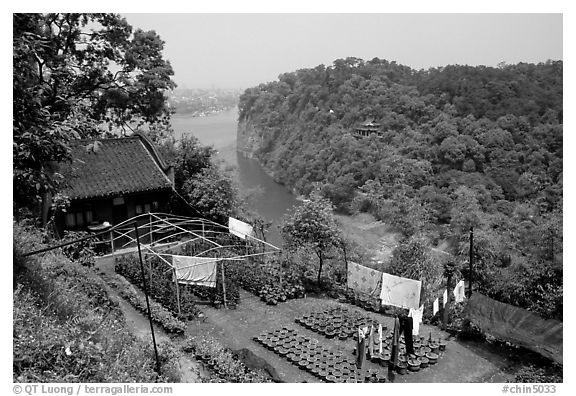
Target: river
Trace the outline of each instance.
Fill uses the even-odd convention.
[[[218,156],[227,164],[235,168],[236,177],[240,190],[245,193],[257,191],[250,200],[251,209],[273,223],[267,235],[267,241],[281,247],[282,241],[278,228],[285,213],[299,203],[288,189],[274,181],[255,160],[247,158],[236,150],[237,115],[237,109],[228,111],[202,117],[195,117],[184,115],[173,115],[172,123],[177,139],[184,134],[191,134],[197,137],[203,145],[212,145],[218,152]]]

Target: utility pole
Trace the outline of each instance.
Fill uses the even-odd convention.
[[[472,285],[473,265],[473,227],[470,227],[470,236],[469,240],[470,244],[469,251],[469,283],[468,298],[470,298],[472,294]]]
[[[146,283],[146,279],[142,257],[141,252],[137,222],[134,222],[134,227],[135,231],[139,257],[143,285],[143,289],[145,296],[147,308],[148,317],[150,325],[153,343],[156,361],[156,370],[159,376],[161,375],[160,364],[155,336],[151,314],[150,306]]]

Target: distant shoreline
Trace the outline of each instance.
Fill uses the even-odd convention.
[[[203,111],[198,112],[198,111],[193,112],[179,113],[178,112],[173,114],[172,116],[174,117],[193,118],[197,118],[208,117],[210,116],[228,112],[233,110],[237,110],[237,106],[235,107],[231,107],[218,110],[205,112]]]

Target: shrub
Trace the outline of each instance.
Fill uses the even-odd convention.
[[[248,383],[252,383],[271,382],[267,375],[250,370],[239,360],[235,356],[232,351],[226,348],[215,339],[209,336],[202,336],[188,337],[183,347],[184,351],[194,353],[198,359],[203,360],[211,369],[213,375],[208,382],[223,382]]]
[[[516,372],[514,380],[510,382],[523,383],[562,383],[563,381],[562,368],[554,366],[546,367],[539,367],[531,364],[527,364],[529,365],[524,366],[517,372]]]
[[[62,247],[62,251],[66,257],[75,262],[88,267],[93,267],[95,262],[94,257],[97,255],[96,250],[96,240],[93,238]],[[91,233],[84,231],[65,231],[65,235],[61,242],[63,243],[83,238],[89,236]]]
[[[163,382],[173,378],[157,375],[154,370],[153,354],[148,344],[142,343],[129,332],[117,303],[107,294],[104,282],[92,270],[71,262],[60,253],[52,252],[39,256],[21,259],[22,270],[15,279],[16,287],[13,294],[13,381],[18,382]],[[15,224],[15,251],[19,254],[22,243],[41,238],[36,234]]]
[[[186,324],[176,318],[160,304],[149,297],[150,308],[152,319],[156,323],[160,325],[163,329],[170,333],[183,334],[186,329]],[[108,282],[118,290],[121,297],[125,299],[135,308],[139,311],[147,315],[147,308],[145,296],[135,290],[135,287],[120,275],[116,275]]]
[[[254,261],[247,261],[239,263],[232,263],[227,268],[226,277],[232,279],[246,290],[258,296],[266,303],[273,304],[286,301],[289,299],[303,297],[305,292],[301,279],[301,275],[287,266],[283,267],[277,263],[273,262],[261,263]]]
[[[149,265],[144,266],[148,289],[151,296],[163,306],[174,314],[178,314],[178,307],[175,295],[174,284],[172,280],[172,271],[166,271],[166,267],[165,263],[161,263],[159,259],[152,256],[149,260]],[[139,258],[134,256],[124,256],[116,260],[116,272],[122,275],[126,278],[134,285],[138,287],[142,284],[142,277]],[[198,311],[194,303],[194,298],[190,289],[186,287],[180,287],[180,298],[181,318],[189,319],[195,317]]]

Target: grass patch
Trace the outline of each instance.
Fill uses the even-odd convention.
[[[91,270],[68,260],[62,253],[56,251],[24,259],[20,252],[30,250],[31,242],[38,243],[41,239],[37,232],[14,223],[14,260],[15,272],[13,298],[13,382],[177,382],[179,378],[172,350],[165,348],[162,352],[162,377],[154,371],[155,365],[154,356],[151,345],[142,342],[129,332],[117,303],[107,293],[104,281]]]

